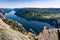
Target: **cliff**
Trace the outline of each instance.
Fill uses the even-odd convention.
[[[0,40],[31,40],[29,38],[21,33],[10,28],[10,26],[5,23],[0,19]]]
[[[50,28],[44,27],[44,28],[43,32],[40,33],[39,38],[38,40],[60,40],[60,29],[56,28]]]
[[[24,34],[26,32],[27,32],[25,28],[24,29],[23,25],[16,21],[14,21],[10,19],[2,19],[5,23],[9,25],[11,29],[12,28],[14,30],[16,30]]]

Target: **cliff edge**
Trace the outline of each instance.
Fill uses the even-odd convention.
[[[60,40],[60,29],[56,28],[50,28],[44,27],[43,33],[42,31],[39,35],[39,36],[38,40]]]
[[[29,40],[29,38],[21,33],[10,28],[10,26],[5,23],[0,19],[0,40]]]

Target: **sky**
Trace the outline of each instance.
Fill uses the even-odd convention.
[[[0,8],[60,8],[60,0],[0,0]]]

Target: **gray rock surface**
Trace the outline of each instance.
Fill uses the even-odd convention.
[[[31,40],[29,38],[21,33],[10,28],[10,26],[5,23],[0,19],[0,40]]]
[[[47,28],[45,27],[43,31],[44,32],[41,32],[38,40],[59,40],[59,34],[58,30],[60,29],[52,28]]]

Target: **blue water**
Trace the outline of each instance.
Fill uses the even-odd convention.
[[[23,25],[24,27],[24,29],[25,27],[27,31],[31,31],[32,29],[32,32],[37,34],[41,32],[43,30],[44,26],[46,26],[50,28],[55,28],[49,24],[44,22],[34,21],[35,20],[30,21],[25,19],[21,17],[16,16],[15,14],[10,12],[11,13],[6,13],[5,16],[7,19],[11,19],[17,21]]]

